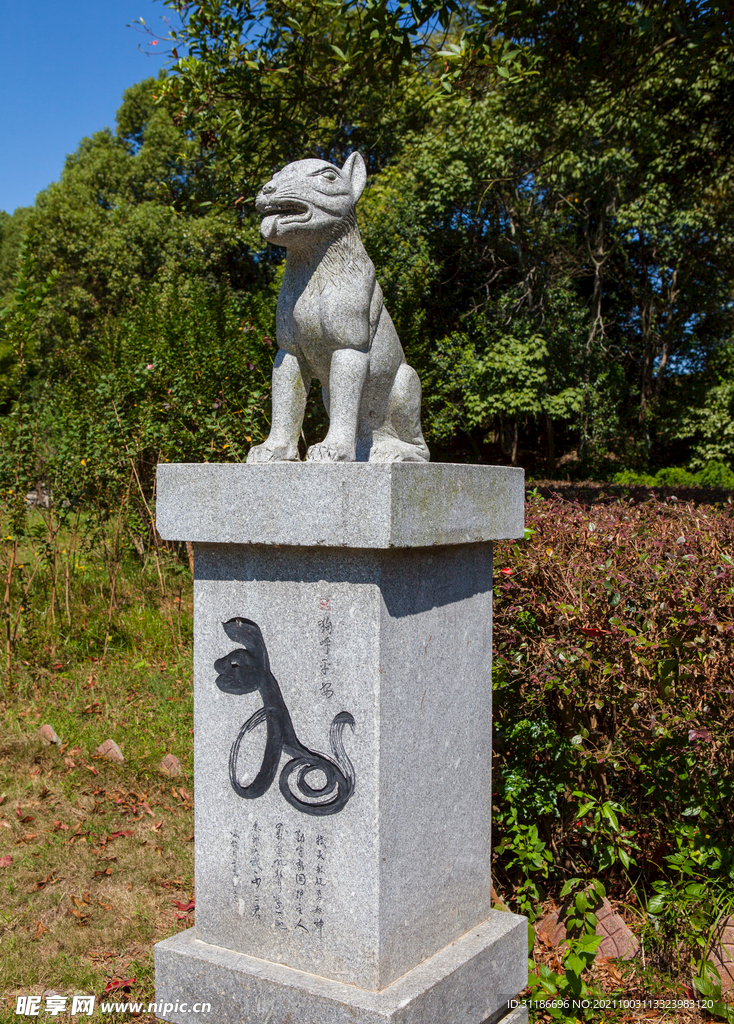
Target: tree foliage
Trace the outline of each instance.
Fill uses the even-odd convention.
[[[436,457],[518,461],[549,472],[596,473],[655,470],[666,464],[731,463],[734,206],[731,173],[734,138],[728,113],[734,97],[730,14],[723,3],[563,3],[467,4],[304,1],[296,5],[244,0],[164,1],[172,15],[170,73],[127,90],[115,128],[86,139],[33,209],[0,220],[0,280],[10,283],[25,229],[24,283],[9,299],[0,355],[9,369],[19,353],[9,334],[30,287],[37,299],[23,351],[23,388],[59,388],[83,367],[102,374],[109,368],[109,337],[149,302],[167,304],[174,293],[204,310],[227,288],[237,310],[259,302],[261,333],[275,336],[272,309],[283,252],[263,245],[250,200],[259,186],[282,162],[314,154],[340,162],[353,147],[366,152],[372,181],[358,208],[359,223],[409,359],[422,375],[426,433]],[[5,409],[11,407],[17,375],[6,374]],[[305,432],[317,431],[324,414],[313,408]],[[266,376],[269,353],[263,348],[254,362]]]

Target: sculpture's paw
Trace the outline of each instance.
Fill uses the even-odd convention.
[[[331,462],[351,462],[355,461],[355,454],[353,450],[346,446],[329,442],[326,440],[318,444],[312,446],[308,449],[306,461]]]
[[[290,445],[279,445],[270,443],[267,441],[250,449],[246,459],[247,463],[262,463],[288,461],[299,461],[297,447]]]
[[[400,462],[413,462],[420,463],[429,461],[430,457],[427,446],[405,442],[392,438],[386,438],[381,440],[371,448],[368,461],[385,463]]]

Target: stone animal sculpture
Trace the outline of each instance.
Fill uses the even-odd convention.
[[[287,248],[285,273],[277,307],[277,354],[273,370],[271,431],[265,442],[250,449],[247,462],[297,461],[299,438],[311,379],[320,381],[324,404],[330,421],[326,439],[308,448],[307,461],[425,462],[430,458],[420,425],[421,384],[415,370],[407,364],[396,330],[385,306],[373,265],[361,241],[354,210],[366,183],[366,167],[360,153],[352,153],[341,168],[316,158],[291,163],[274,175],[257,196],[256,208],[263,217],[260,231],[268,241]]]
[[[214,668],[219,673],[215,684],[225,693],[240,695],[259,691],[263,704],[242,726],[231,748],[229,763],[230,782],[237,795],[246,799],[255,799],[265,794],[275,779],[283,751],[292,758],[283,767],[279,780],[280,791],[289,804],[303,813],[319,816],[340,812],[351,797],[355,783],[353,767],[344,749],[342,734],[347,724],[354,730],[354,718],[346,711],[336,715],[331,725],[330,736],[333,759],[309,749],[298,739],[278,683],[271,671],[268,654],[260,628],[252,620],[236,617],[222,624],[229,638],[243,645],[215,662]],[[237,768],[240,749],[244,737],[264,721],[267,729],[266,745],[260,770],[250,783],[244,787],[238,780]],[[326,778],[320,787],[307,782],[308,774],[319,771]]]

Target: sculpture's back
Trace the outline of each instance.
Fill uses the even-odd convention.
[[[277,337],[279,348],[273,371],[273,407],[271,433],[265,442],[251,449],[247,462],[298,461],[298,443],[308,391],[313,377],[319,380],[330,424],[326,439],[308,449],[307,461],[427,461],[430,457],[420,427],[421,388],[417,373],[408,365],[393,324],[384,304],[374,267],[363,246],[356,223],[355,207],[367,181],[363,157],[354,152],[341,169],[322,160],[305,160],[288,165],[263,187],[255,203],[263,218],[261,229],[265,239],[287,248],[286,270],[277,309]]]

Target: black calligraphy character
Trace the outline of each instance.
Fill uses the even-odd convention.
[[[243,645],[215,662],[214,667],[218,674],[216,684],[222,692],[239,695],[259,691],[264,705],[241,726],[230,752],[229,773],[232,787],[239,796],[248,799],[256,799],[265,794],[274,780],[283,751],[291,757],[282,769],[279,780],[280,791],[290,805],[306,814],[321,816],[340,812],[351,797],[355,784],[354,769],[345,751],[342,736],[347,724],[354,731],[355,724],[352,715],[344,711],[336,715],[331,724],[330,741],[333,757],[312,751],[301,743],[296,734],[278,683],[270,670],[269,658],[260,628],[252,620],[236,617],[222,625],[229,638]],[[265,722],[268,736],[262,764],[255,778],[245,787],[237,780],[237,764],[241,744],[247,734]],[[319,770],[326,777],[322,786],[313,786],[308,783],[308,775]]]

